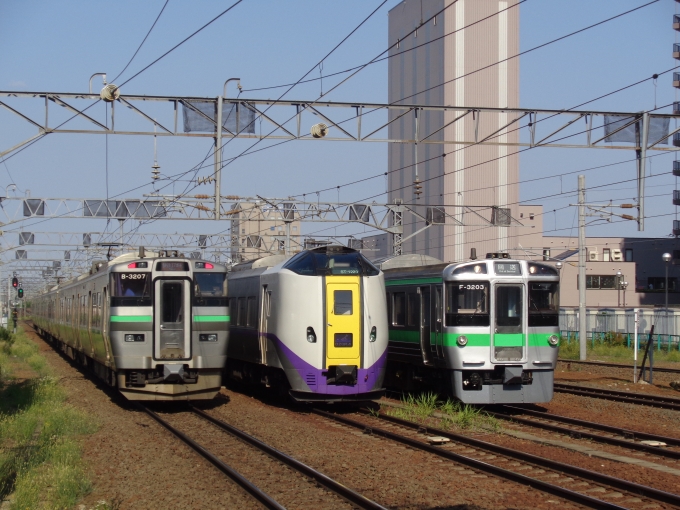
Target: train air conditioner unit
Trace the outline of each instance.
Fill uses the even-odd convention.
[[[593,249],[587,248],[588,257],[587,258],[588,261],[599,261],[599,254],[597,250]]]
[[[618,262],[623,261],[623,257],[622,250],[620,249],[612,249],[611,252],[611,259],[612,261],[616,261]]]

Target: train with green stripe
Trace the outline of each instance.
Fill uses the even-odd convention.
[[[39,334],[72,359],[95,374],[130,400],[210,400],[220,391],[227,353],[229,330],[229,313],[227,293],[226,266],[205,260],[186,258],[175,251],[164,251],[148,256],[141,247],[139,252],[122,255],[111,261],[94,262],[89,272],[70,281],[61,283],[35,298],[32,304],[32,321]]]
[[[432,259],[424,266],[418,256],[406,255],[385,260],[381,265],[385,276],[389,321],[389,336],[386,387],[404,391],[431,390],[451,395],[465,403],[476,404],[509,404],[549,402],[553,395],[553,379],[559,345],[559,269],[547,263],[509,259],[507,254],[487,254],[487,259],[448,264]]]

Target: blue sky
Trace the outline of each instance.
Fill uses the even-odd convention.
[[[227,77],[240,77],[245,89],[295,82],[378,5],[377,1],[346,0],[342,2],[247,0],[124,87],[123,94],[218,96]],[[85,92],[92,72],[107,72],[110,80],[120,72],[134,52],[163,5],[163,0],[106,2],[66,0],[59,2],[1,2],[0,7],[0,86],[1,90]],[[676,1],[661,0],[634,13],[521,57],[520,64],[521,107],[531,108],[568,108],[677,65],[670,52],[677,37],[671,26]],[[386,171],[387,147],[376,144],[295,142],[242,159],[225,169],[222,194],[283,196],[305,193]],[[21,190],[30,189],[32,197],[105,197],[106,145],[103,135],[51,135],[0,165],[0,189],[11,183],[8,170]],[[629,161],[605,170],[587,172],[587,186],[605,186],[589,192],[589,201],[632,201],[635,182],[606,186],[635,176],[634,151],[542,149],[525,152],[520,159],[521,180],[564,173],[620,161]],[[627,0],[528,0],[520,6],[520,42],[522,51],[645,3]],[[171,0],[153,32],[119,82],[124,81],[230,5],[215,1],[183,2]],[[113,195],[149,182],[154,142],[148,137],[109,136],[108,141],[109,195]],[[399,2],[391,0],[323,64],[325,75],[369,61],[387,48],[387,11]],[[574,211],[563,207],[575,201],[576,174],[522,185],[521,200],[564,192],[560,196],[537,200],[546,207],[545,230],[576,235]],[[158,159],[163,174],[170,175],[191,169],[210,150],[210,139],[163,138],[158,140]],[[329,99],[341,101],[387,102],[387,63],[383,62],[367,68],[334,92]],[[675,213],[670,190],[676,188],[675,178],[670,175],[672,154],[653,157],[647,187],[647,216]],[[590,105],[598,110],[637,111],[655,107],[655,86],[649,82]],[[667,236],[674,216],[647,219],[645,232],[638,233],[633,222],[589,227],[588,235]],[[142,228],[151,232],[216,232],[228,229],[227,223],[159,222]],[[103,222],[54,220],[26,229],[60,231],[103,231]],[[0,111],[0,148],[6,149],[24,134],[25,125]],[[353,200],[385,191],[385,181],[377,178],[361,186],[341,187],[340,200]],[[659,78],[656,88],[656,106],[670,104],[675,98],[670,73]],[[320,82],[296,87],[286,98],[310,100],[320,95]],[[238,154],[252,142],[236,140],[225,151],[225,158]],[[278,98],[279,90],[244,93],[251,98]],[[338,192],[323,193],[321,199],[337,200]],[[174,189],[179,192],[188,183],[179,182]],[[124,196],[139,197],[140,190]],[[316,231],[312,224],[302,232]],[[333,80],[323,80],[326,90]],[[310,76],[320,76],[317,68]]]

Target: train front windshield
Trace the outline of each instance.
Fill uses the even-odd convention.
[[[557,327],[559,323],[559,284],[556,282],[529,282],[529,308],[528,312],[529,318],[529,327]]]
[[[489,307],[489,282],[453,282],[447,284],[446,327],[475,326],[489,326],[490,322]]]
[[[226,296],[226,274],[222,273],[194,272],[195,292],[195,296],[200,297],[219,297]]]

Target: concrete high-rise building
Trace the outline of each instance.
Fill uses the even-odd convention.
[[[389,69],[389,103],[401,104],[442,105],[461,107],[487,107],[510,108],[519,106],[519,59],[507,59],[519,52],[519,6],[515,0],[405,0],[389,11],[389,44],[399,43],[390,50]],[[392,143],[389,148],[389,200],[402,199],[404,204],[411,204],[425,217],[426,207],[443,206],[447,215],[444,225],[433,226],[403,243],[403,253],[422,253],[447,261],[459,261],[469,258],[471,248],[476,248],[479,258],[490,252],[506,251],[517,246],[517,226],[461,226],[458,222],[475,223],[478,214],[499,224],[507,223],[508,217],[518,218],[519,174],[517,148],[501,144],[520,141],[514,125],[497,133],[494,139],[502,145],[418,144],[418,177],[424,183],[419,200],[414,193],[416,144]],[[419,112],[418,140],[447,124],[447,127],[427,139],[461,142],[474,142],[476,133],[493,133],[513,120],[510,113],[470,113],[454,122],[464,111],[435,112],[424,110]],[[415,139],[414,113],[397,119],[399,112],[390,112],[389,138]],[[426,225],[424,221],[404,225],[404,237]],[[475,212],[463,210],[462,206],[490,206]],[[428,22],[423,23],[443,8],[444,11]],[[417,27],[416,33],[407,35]]]
[[[275,208],[266,203],[260,203],[241,202],[233,205],[230,212],[232,245],[231,256],[233,263],[247,261],[273,254],[285,254],[286,239],[290,241],[289,254],[297,253],[302,249],[301,242],[301,224],[298,214],[294,211],[287,211]]]

